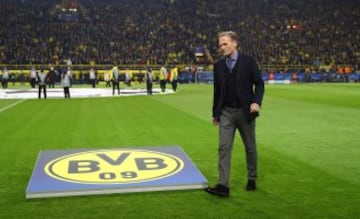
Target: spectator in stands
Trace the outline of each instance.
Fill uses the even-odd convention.
[[[70,67],[71,69],[72,65],[72,61],[71,58],[68,58],[66,61],[67,68],[68,67]]]
[[[224,57],[214,64],[214,84],[213,117],[213,125],[219,125],[218,171],[219,175],[218,182],[215,187],[210,187],[204,190],[211,194],[226,197],[230,196],[230,190],[229,186],[231,155],[236,128],[239,131],[245,148],[247,165],[247,173],[248,181],[246,187],[246,191],[251,191],[256,189],[257,170],[257,155],[255,135],[255,120],[259,113],[264,91],[264,84],[261,73],[254,58],[248,55],[241,53],[237,50],[238,44],[238,38],[236,33],[232,31],[221,32],[218,36],[218,43],[221,52]]]
[[[0,45],[0,63],[19,64],[39,64],[58,63],[60,59],[66,62],[70,59],[71,63],[84,64],[93,61],[98,64],[110,64],[111,59],[121,59],[123,64],[145,63],[158,64],[160,59],[171,63],[194,63],[195,59],[193,48],[198,45],[206,45],[213,59],[220,58],[214,40],[210,36],[219,31],[219,27],[233,29],[237,32],[248,32],[242,39],[242,50],[255,57],[258,62],[264,64],[288,64],[299,65],[319,63],[331,64],[359,64],[360,57],[356,51],[360,48],[358,21],[358,1],[343,1],[340,7],[337,1],[324,2],[320,0],[314,0],[310,2],[286,0],[278,1],[259,1],[237,0],[219,1],[215,0],[201,1],[178,0],[171,4],[161,1],[125,0],[82,1],[78,22],[65,22],[59,18],[59,12],[54,8],[58,1],[52,0],[46,1],[34,0],[32,1],[0,1],[0,17],[6,18],[6,22],[0,22],[0,30],[7,30],[1,33]]]

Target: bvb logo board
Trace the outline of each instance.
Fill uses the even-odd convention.
[[[40,198],[70,196],[137,192],[194,189],[202,189],[208,187],[207,180],[201,173],[180,146],[161,146],[159,147],[140,147],[134,148],[102,149],[92,149],[50,150],[40,151],[32,174],[26,190],[26,198]]]
[[[151,151],[141,150],[124,150],[119,149],[115,150],[107,150],[89,151],[81,153],[76,153],[61,157],[50,162],[45,167],[45,173],[51,177],[61,180],[78,183],[94,183],[103,184],[126,183],[132,183],[153,180],[173,175],[180,171],[184,166],[183,161],[177,157],[169,154]]]

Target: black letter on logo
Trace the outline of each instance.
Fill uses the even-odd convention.
[[[100,169],[98,165],[99,165],[99,162],[90,160],[79,160],[77,161],[69,161],[69,164],[68,173],[86,173],[98,171]]]
[[[119,165],[131,154],[129,153],[123,153],[115,160],[113,160],[104,153],[100,153],[96,155],[101,158],[105,161],[112,165]]]
[[[158,169],[162,169],[167,167],[167,164],[165,164],[163,159],[157,158],[135,158],[135,161],[137,165],[139,171],[140,170],[149,170]]]

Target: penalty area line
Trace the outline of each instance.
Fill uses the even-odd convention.
[[[13,107],[25,101],[27,99],[22,99],[18,101],[6,106],[2,108],[0,108],[0,113],[4,112],[4,111]]]

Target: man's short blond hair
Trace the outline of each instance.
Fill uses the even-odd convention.
[[[218,35],[218,38],[220,38],[224,36],[226,36],[230,37],[230,39],[236,42],[238,42],[238,38],[237,34],[233,31],[223,31],[222,33],[221,31]]]

